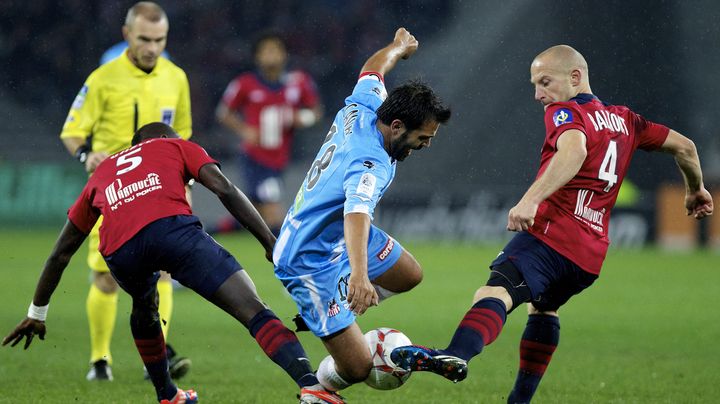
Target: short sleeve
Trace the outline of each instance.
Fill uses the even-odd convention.
[[[198,177],[200,168],[207,164],[219,164],[216,160],[209,156],[205,149],[195,143],[188,141],[180,141],[179,143],[182,150],[183,158],[186,172],[193,178],[197,179]]]
[[[568,130],[576,129],[586,134],[584,123],[579,111],[570,105],[557,103],[549,105],[545,112],[546,142],[554,148],[556,147],[556,143],[561,134]]]
[[[227,108],[232,109],[237,109],[241,107],[244,103],[245,95],[244,97],[245,87],[242,83],[242,76],[236,78],[229,83],[224,92],[222,98],[222,102]]]
[[[650,151],[658,149],[663,145],[669,133],[669,128],[663,125],[652,122],[638,114],[632,113],[633,120],[639,149]]]
[[[91,187],[91,181],[88,181],[82,192],[68,211],[68,218],[82,233],[89,234],[100,216],[100,211],[92,206],[92,201],[93,197]]]
[[[103,102],[101,98],[101,91],[100,86],[96,78],[97,74],[94,71],[88,78],[77,94],[72,104],[62,130],[60,137],[64,139],[77,137],[86,138],[91,134],[95,125],[99,119],[102,112]]]
[[[343,187],[345,195],[344,214],[355,213],[364,213],[373,218],[374,210],[381,196],[381,192],[387,185],[391,178],[389,174],[390,170],[387,166],[377,159],[369,158],[357,158],[351,162],[346,170],[343,183]]]
[[[355,104],[361,105],[375,112],[387,97],[387,92],[385,88],[382,74],[370,72],[366,72],[361,74],[356,85],[355,86],[353,92],[345,101],[346,105]]]

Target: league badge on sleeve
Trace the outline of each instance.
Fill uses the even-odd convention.
[[[76,97],[73,103],[71,108],[74,109],[80,109],[84,103],[88,90],[89,89],[87,85],[83,85]]]
[[[571,110],[564,108],[557,110],[553,115],[553,121],[556,127],[565,124],[573,122],[573,116]]]

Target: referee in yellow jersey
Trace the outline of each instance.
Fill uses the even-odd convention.
[[[89,174],[108,156],[131,146],[132,137],[137,128],[149,123],[159,121],[172,126],[183,139],[191,137],[191,118],[189,84],[184,70],[160,56],[166,45],[169,23],[164,10],[153,2],[139,2],[128,11],[122,31],[129,47],[123,55],[101,66],[90,74],[73,103],[60,136],[67,150],[82,163]],[[88,264],[94,274],[87,301],[91,346],[91,368],[87,376],[87,380],[112,380],[110,344],[116,318],[118,287],[98,250],[100,220],[89,236]],[[163,272],[157,287],[159,298],[159,311],[165,339],[172,310],[172,287],[169,275]],[[190,360],[177,355],[168,345],[171,375],[179,379],[189,370]]]

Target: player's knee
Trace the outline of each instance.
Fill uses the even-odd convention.
[[[351,363],[346,363],[342,366],[338,366],[338,372],[343,379],[350,383],[358,383],[363,381],[367,379],[370,373],[372,366],[372,359],[368,356],[367,360],[359,361]]]
[[[528,314],[531,315],[546,315],[550,316],[559,317],[557,310],[542,310],[542,308],[538,308],[532,303],[528,303],[527,306]]]
[[[475,303],[484,298],[495,298],[501,300],[505,305],[507,312],[511,311],[513,307],[513,300],[508,292],[504,287],[496,286],[487,286],[487,285],[478,289],[475,293],[473,301]]]
[[[405,251],[401,259],[404,259],[404,267],[403,274],[404,286],[404,290],[398,292],[405,292],[410,290],[421,283],[423,279],[423,272],[422,268],[416,259],[409,252]]]
[[[418,285],[422,282],[423,278],[423,271],[419,263],[413,259],[414,264],[412,268],[408,273],[406,279],[406,287],[407,287],[406,291],[411,289]]]
[[[118,289],[118,284],[109,272],[103,272],[93,271],[93,283],[98,289],[104,293],[108,294],[112,293],[116,293]]]

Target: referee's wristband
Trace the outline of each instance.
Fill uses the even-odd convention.
[[[91,150],[87,145],[81,145],[75,152],[75,153],[74,157],[82,164],[86,164],[85,163]]]
[[[44,322],[46,320],[49,304],[44,306],[35,306],[32,301],[28,309],[27,317],[33,319]]]

